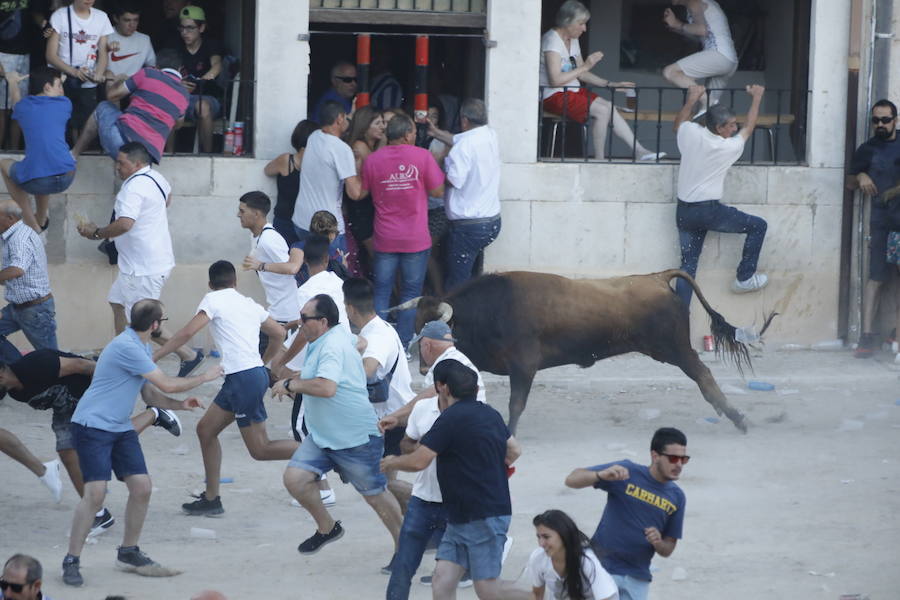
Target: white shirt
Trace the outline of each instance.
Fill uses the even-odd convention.
[[[265,271],[257,272],[265,292],[269,315],[275,320],[283,323],[299,318],[300,307],[297,294],[297,285],[293,275],[281,274]],[[266,263],[283,263],[289,261],[289,250],[285,239],[271,225],[266,224],[259,235],[252,238],[250,255],[260,261]]]
[[[479,401],[486,402],[485,387],[481,374],[471,361],[461,352],[454,346],[452,346],[439,355],[427,373],[424,380],[423,388],[433,389],[434,385],[434,378],[433,373],[435,365],[446,359],[455,359],[473,370],[477,373],[478,391],[476,398]]]
[[[561,73],[566,73],[574,70],[572,59],[580,59],[582,55],[578,39],[571,39],[568,49],[558,32],[554,29],[550,29],[541,38],[541,51],[539,77],[539,85],[543,87],[542,99],[546,99],[556,93],[567,91],[562,87],[550,87],[549,75],[547,70],[545,52],[552,51],[559,55]],[[568,88],[580,87],[581,83],[577,78],[565,84]]]
[[[415,404],[408,418],[405,435],[414,440],[419,441],[429,431],[436,420],[440,415],[437,396],[421,399]],[[436,467],[437,460],[433,460],[425,469],[417,473],[412,490],[412,495],[427,502],[442,502],[442,496],[437,478]]]
[[[254,301],[238,292],[233,287],[208,292],[199,305],[197,313],[204,311],[211,321],[210,326],[215,343],[222,355],[221,365],[226,375],[253,368],[263,366],[259,351],[259,340],[260,326],[269,316],[266,310]]]
[[[714,0],[703,0],[704,6],[704,19],[707,25],[707,33],[703,41],[703,50],[715,50],[733,62],[738,63],[738,58],[734,46],[727,18],[718,3]],[[694,23],[693,15],[688,11],[688,22]]]
[[[592,549],[586,547],[582,565],[582,573],[584,577],[590,584],[590,590],[585,590],[587,600],[615,600],[619,598],[618,589],[611,575],[604,570]],[[551,558],[542,548],[536,548],[530,555],[527,568],[530,574],[532,588],[545,586],[545,597],[560,599],[564,597],[563,581],[553,567]]]
[[[344,281],[332,272],[326,270],[312,276],[302,285],[298,288],[296,292],[300,309],[313,297],[320,294],[326,294],[332,298],[336,304],[339,312],[339,325],[343,326],[350,333],[350,326],[345,307],[342,286]],[[300,371],[304,363],[307,345],[290,361],[286,364],[287,368],[293,371]],[[296,330],[285,340],[285,347],[290,347],[297,334]]]
[[[313,214],[321,209],[330,212],[337,218],[339,232],[344,234],[344,223],[341,210],[344,179],[357,175],[353,154],[350,147],[336,136],[317,130],[309,136],[301,165],[299,190],[292,219],[293,223],[300,228],[308,231]]]
[[[367,341],[367,346],[361,358],[374,358],[380,364],[375,373],[377,379],[384,379],[395,365],[389,389],[388,401],[372,404],[379,419],[403,406],[409,402],[415,395],[411,387],[411,376],[402,343],[395,329],[379,317],[375,316],[360,330],[359,335]]]
[[[678,148],[681,154],[681,162],[678,174],[677,195],[680,200],[691,203],[712,200],[721,200],[723,196],[725,177],[730,166],[740,158],[744,150],[745,140],[740,134],[727,139],[709,131],[706,127],[690,122],[684,122],[679,126],[676,137]]]
[[[51,16],[49,23],[59,36],[57,54],[61,61],[76,68],[84,66],[90,70],[94,69],[96,63],[100,38],[112,34],[114,30],[106,13],[91,7],[89,17],[82,20],[71,6],[57,9]],[[75,32],[72,41],[72,57],[69,51],[69,14],[71,14],[71,25]],[[96,87],[96,83],[87,81],[82,83],[82,87],[88,88]]]
[[[156,56],[149,36],[140,32],[136,32],[129,36],[124,36],[115,31],[108,36],[108,45],[118,41],[119,47],[117,51],[109,53],[108,70],[117,75],[132,76],[145,66],[156,66]]]
[[[453,185],[447,192],[446,207],[447,216],[451,220],[487,218],[500,215],[499,185],[501,168],[497,136],[495,132],[486,125],[474,128],[454,136],[454,143],[445,161],[448,181]]]
[[[148,166],[140,169],[125,181],[117,194],[114,209],[116,218],[126,217],[135,220],[130,230],[114,239],[119,254],[118,267],[122,273],[138,276],[155,276],[169,273],[175,264],[167,217],[167,200],[171,192],[171,187],[163,175]]]

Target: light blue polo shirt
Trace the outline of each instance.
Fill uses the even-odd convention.
[[[131,327],[127,327],[124,331],[113,339],[103,350],[100,356],[90,385],[78,403],[73,415],[71,421],[85,426],[112,432],[125,432],[133,429],[130,418],[139,392],[146,381],[143,376],[155,370],[157,366],[152,360],[152,351],[149,343],[145,344]]]
[[[308,345],[306,357],[301,372],[301,379],[324,378],[337,383],[337,392],[333,397],[325,398],[304,394],[303,401],[305,422],[310,435],[317,447],[335,450],[351,448],[368,443],[370,436],[380,436],[375,412],[368,398],[365,373],[361,357],[355,346],[352,335],[343,327],[336,326]]]

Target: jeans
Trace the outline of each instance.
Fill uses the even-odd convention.
[[[741,261],[737,269],[737,280],[742,281],[749,279],[755,272],[767,229],[767,224],[765,220],[722,204],[717,200],[689,203],[679,200],[676,215],[682,259],[681,268],[694,278],[707,231],[714,231],[726,233],[746,233],[746,237]],[[685,280],[677,279],[676,291],[686,307],[690,304],[693,288]]]
[[[390,579],[386,594],[387,600],[404,600],[408,598],[412,579],[420,564],[428,542],[436,532],[442,536],[447,524],[446,510],[441,503],[427,502],[415,496],[411,496],[400,533],[397,552],[394,558]]]
[[[35,349],[58,349],[56,334],[55,307],[54,299],[52,297],[42,303],[24,308],[17,308],[11,304],[7,304],[0,312],[0,360],[8,364],[17,360],[22,356],[16,347],[7,340],[6,336],[17,331],[21,330]]]
[[[95,110],[94,116],[97,122],[99,139],[103,150],[114,160],[116,159],[120,148],[126,141],[118,128],[117,121],[122,112],[115,103],[105,101],[98,104]]]
[[[626,575],[610,574],[619,590],[619,600],[647,600],[649,593],[649,588],[650,582],[642,580]]]
[[[396,253],[375,252],[374,269],[374,298],[375,310],[381,318],[386,319],[397,270],[401,271],[399,304],[421,295],[428,264],[430,248],[419,252]],[[416,309],[400,311],[397,318],[397,332],[405,348],[413,337],[414,322]]]
[[[474,264],[480,252],[498,237],[501,227],[501,219],[499,215],[493,219],[483,220],[479,219],[450,221],[447,243],[447,273],[445,283],[445,288],[448,292],[472,277]]]

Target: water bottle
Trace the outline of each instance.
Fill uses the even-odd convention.
[[[234,147],[233,152],[235,156],[241,156],[243,153],[243,122],[234,122]]]
[[[748,382],[748,388],[752,390],[759,391],[772,391],[776,388],[773,384],[766,382],[752,380]]]
[[[234,131],[232,127],[227,127],[224,138],[224,149],[223,147],[224,154],[229,155],[233,154],[234,150]]]

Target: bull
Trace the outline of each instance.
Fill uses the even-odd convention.
[[[442,319],[451,326],[457,347],[481,370],[510,377],[509,428],[515,433],[537,370],[570,364],[588,367],[601,359],[630,352],[640,352],[658,361],[675,365],[697,384],[703,396],[720,416],[724,414],[743,433],[747,428],[745,415],[730,405],[709,370],[690,345],[689,313],[670,285],[671,279],[680,278],[688,282],[710,318],[716,351],[731,359],[739,370],[750,363],[747,347],[735,339],[736,329],[709,305],[691,276],[677,268],[662,272],[597,280],[574,280],[551,274],[528,272],[509,272],[483,275],[462,285],[442,299],[426,296],[413,299],[391,310],[416,309],[416,331],[427,322]]]

